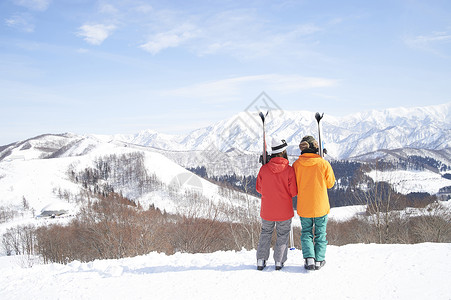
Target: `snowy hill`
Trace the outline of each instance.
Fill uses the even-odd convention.
[[[169,256],[163,254],[153,253],[143,256],[113,260],[98,260],[87,263],[73,262],[66,265],[55,264],[35,265],[31,268],[22,268],[26,260],[19,257],[0,257],[0,293],[3,299],[179,299],[275,299],[280,297],[287,299],[421,299],[450,300],[451,290],[448,280],[451,267],[451,244],[426,243],[411,245],[395,245],[353,244],[339,247],[335,246],[328,246],[325,268],[318,271],[306,271],[303,267],[301,250],[290,251],[285,267],[280,271],[275,271],[273,260],[269,260],[267,269],[257,272],[255,265],[255,250],[235,252],[231,251],[206,254],[185,254],[179,253]]]
[[[1,193],[0,206],[20,210],[24,204],[39,214],[45,206],[60,207],[74,211],[79,207],[77,199],[83,191],[82,183],[74,182],[69,173],[77,174],[88,169],[96,169],[99,162],[106,164],[115,164],[111,172],[116,175],[96,184],[100,186],[107,184],[130,199],[146,207],[151,205],[171,213],[183,213],[184,209],[192,209],[192,203],[187,202],[184,193],[188,190],[203,196],[199,198],[205,205],[220,204],[244,207],[243,199],[248,199],[256,204],[258,199],[252,196],[247,197],[237,192],[232,200],[220,195],[219,187],[201,178],[182,167],[161,154],[147,147],[131,145],[116,141],[104,136],[79,136],[71,134],[45,135],[5,146],[0,149],[0,188]],[[141,177],[154,178],[155,185],[159,184],[159,188],[145,188],[137,186]],[[170,192],[172,186],[175,192]],[[130,174],[126,174],[127,169]]]

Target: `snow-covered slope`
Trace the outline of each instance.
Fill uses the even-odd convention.
[[[320,299],[421,299],[450,300],[451,286],[448,281],[451,267],[451,244],[425,243],[427,244],[399,245],[353,244],[339,247],[335,246],[328,246],[326,259],[327,263],[320,271],[306,271],[303,267],[302,250],[289,251],[285,267],[280,271],[275,271],[272,257],[268,263],[268,267],[262,271],[257,271],[255,266],[256,258],[255,250],[235,252],[218,252],[207,254],[185,254],[179,253],[169,256],[163,254],[153,253],[143,256],[113,260],[98,260],[87,263],[73,262],[67,265],[53,264],[35,265],[31,268],[21,267],[28,260],[17,257],[0,257],[0,294],[3,299],[205,299]]]
[[[79,136],[69,134],[65,135],[44,135],[22,142],[9,145],[0,152],[3,158],[0,162],[0,207],[10,207],[20,210],[24,202],[38,214],[45,207],[51,204],[55,208],[59,202],[61,207],[67,208],[68,204],[72,210],[77,210],[77,203],[73,200],[82,191],[82,185],[76,183],[70,179],[69,170],[76,172],[89,168],[95,168],[97,159],[136,153],[142,157],[145,171],[148,176],[155,175],[156,179],[167,187],[148,191],[143,194],[138,194],[134,185],[128,183],[114,186],[114,183],[108,183],[117,191],[146,207],[151,204],[160,209],[173,213],[182,213],[184,208],[190,206],[183,195],[186,190],[200,194],[206,202],[214,204],[223,203],[239,207],[245,204],[240,202],[246,197],[253,203],[257,203],[258,199],[251,196],[244,196],[236,191],[234,199],[226,198],[220,195],[219,187],[197,176],[161,154],[147,147],[131,145],[112,140],[105,136]],[[177,184],[175,191],[171,194],[167,189]],[[64,196],[71,193],[72,197]]]
[[[391,184],[391,185],[398,193],[407,194],[414,192],[426,192],[432,195],[438,193],[441,188],[451,186],[451,180],[445,178],[437,173],[426,170],[424,171],[403,170],[391,171],[380,171],[374,170],[366,174],[369,176],[375,181],[383,181]]]

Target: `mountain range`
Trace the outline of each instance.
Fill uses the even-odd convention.
[[[332,112],[326,112],[322,121],[324,147],[328,150],[328,154],[331,159],[351,159],[381,150],[410,149],[445,150],[451,148],[451,102],[446,104],[431,106],[408,108],[394,108],[383,110],[376,110],[358,113],[342,117],[335,117]],[[195,130],[186,135],[171,135],[163,134],[150,130],[146,130],[130,135],[115,135],[113,139],[135,144],[173,151],[203,151],[211,149],[216,149],[224,152],[236,150],[245,153],[256,153],[262,150],[262,123],[257,112],[251,112],[245,111],[207,127]],[[307,135],[318,136],[317,125],[314,112],[304,111],[279,111],[270,111],[265,122],[267,143],[270,147],[272,137],[284,138],[289,145],[288,155],[299,155],[298,145],[303,136]],[[447,156],[450,151],[444,151]]]

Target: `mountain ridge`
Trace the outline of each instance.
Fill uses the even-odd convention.
[[[323,120],[323,140],[332,158],[339,159],[345,159],[384,149],[395,149],[404,147],[434,150],[446,149],[451,147],[451,119],[450,112],[451,102],[445,104],[429,106],[408,108],[403,107],[380,110],[374,110],[338,117],[325,113]],[[237,114],[228,119],[222,120],[207,127],[197,129],[184,136],[176,135],[167,135],[145,130],[133,135],[114,136],[126,142],[174,151],[180,149],[195,151],[202,151],[214,147],[223,152],[234,149],[246,152],[259,152],[261,147],[261,122],[257,112],[250,112],[246,111]],[[271,136],[278,136],[285,139],[290,146],[288,152],[292,155],[299,155],[297,145],[304,135],[312,135],[317,137],[316,121],[313,112],[305,111],[270,111],[266,122],[267,142],[271,143]]]
[[[323,119],[323,139],[324,145],[328,150],[330,157],[336,159],[346,159],[385,149],[390,150],[402,148],[410,148],[436,150],[451,148],[451,102],[445,104],[410,108],[401,107],[367,111],[350,114],[339,118],[326,112]],[[209,126],[200,128],[183,135],[174,135],[161,133],[151,129],[146,129],[134,134],[92,135],[106,140],[119,141],[163,150],[178,151],[207,151],[213,148],[223,152],[234,150],[256,153],[261,152],[262,130],[261,121],[257,112],[243,111],[227,119],[221,120]],[[299,155],[298,144],[304,135],[312,135],[317,138],[317,127],[313,112],[307,111],[274,111],[270,111],[266,122],[267,142],[270,146],[272,136],[277,136],[286,140],[289,145],[288,149],[289,155]],[[0,160],[6,157],[5,149],[18,143],[25,143],[29,139],[5,145],[0,147]],[[76,134],[64,133],[68,135],[80,136]]]

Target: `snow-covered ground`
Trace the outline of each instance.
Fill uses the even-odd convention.
[[[286,265],[281,271],[274,271],[274,263],[270,257],[268,268],[263,271],[257,271],[255,265],[255,251],[225,252],[217,252],[209,254],[183,254],[179,253],[169,256],[163,254],[153,253],[144,256],[114,260],[102,260],[87,263],[73,262],[67,265],[54,264],[36,265],[30,268],[22,268],[23,259],[16,257],[0,257],[0,299],[181,299],[377,299],[451,299],[451,287],[449,280],[451,265],[451,244],[440,244],[426,243],[411,245],[392,245],[358,244],[342,246],[328,246],[325,267],[318,271],[306,271],[303,267],[301,250],[290,251]]]
[[[329,219],[331,219],[338,222],[342,222],[347,221],[351,219],[357,215],[364,215],[366,211],[366,205],[354,205],[352,206],[348,206],[331,208],[329,215],[328,214]]]
[[[405,170],[389,171],[381,172],[383,171],[374,170],[366,174],[369,176],[375,181],[384,181],[390,183],[396,191],[403,194],[407,194],[413,192],[426,192],[433,195],[439,192],[440,188],[446,187],[451,185],[451,180],[444,178],[441,174],[425,170],[423,171],[409,171]]]

